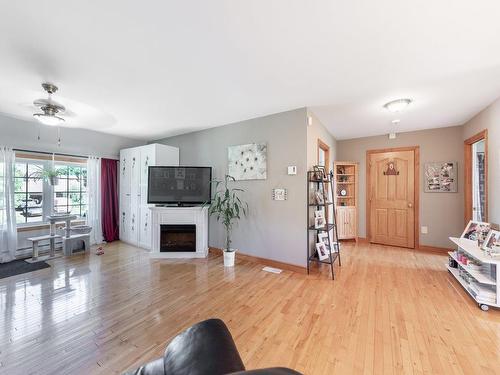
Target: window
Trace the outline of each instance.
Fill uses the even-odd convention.
[[[15,201],[16,223],[20,224],[24,223],[43,222],[43,211],[44,185],[42,175],[44,163],[39,161],[23,161],[16,160],[14,180],[15,182]]]
[[[16,221],[17,225],[26,225],[44,222],[45,217],[54,211],[58,213],[69,213],[81,217],[87,217],[87,176],[86,163],[60,162],[56,161],[54,167],[51,160],[21,158],[17,157],[15,168],[15,199]],[[43,177],[44,170],[53,168],[59,171],[58,183],[52,187]]]
[[[79,165],[73,165],[56,164],[55,167],[59,172],[59,183],[54,188],[54,208],[57,213],[68,213],[83,217],[87,217],[87,172],[86,167]]]
[[[5,211],[4,189],[5,169],[5,164],[2,162],[0,162],[0,228],[4,225],[6,216]]]

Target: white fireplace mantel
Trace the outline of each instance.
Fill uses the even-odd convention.
[[[207,256],[208,250],[208,207],[194,206],[196,207],[150,207],[152,214],[152,249],[150,254],[152,258],[203,258]],[[160,226],[163,225],[173,225],[192,224],[196,225],[196,252],[160,252]]]

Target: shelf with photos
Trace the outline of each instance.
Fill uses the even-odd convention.
[[[456,246],[456,250],[452,251],[448,253],[449,257],[446,267],[448,270],[459,282],[474,299],[482,310],[486,311],[491,306],[500,307],[500,231],[492,228],[490,223],[475,221],[471,220],[467,225],[460,237],[450,237],[450,239]]]
[[[309,221],[307,229],[308,234],[307,261],[308,274],[310,270],[309,262],[314,262],[328,264],[331,266],[332,279],[334,279],[334,273],[333,264],[337,259],[340,267],[340,252],[337,233],[337,229],[335,223],[334,198],[333,181],[332,174],[326,172],[324,167],[315,166],[313,170],[308,172],[308,185],[307,189],[309,198],[308,207],[308,219]]]

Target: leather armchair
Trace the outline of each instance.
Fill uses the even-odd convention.
[[[173,339],[167,347],[163,357],[153,361],[131,372],[126,373],[126,375],[223,375],[227,374],[238,375],[301,375],[297,371],[283,368],[275,368],[246,371],[231,335],[223,321],[219,319],[210,319],[196,324],[181,333]]]

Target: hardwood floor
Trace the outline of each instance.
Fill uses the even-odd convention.
[[[151,261],[145,251],[118,242],[107,246],[105,256],[77,256],[54,260],[51,268],[0,280],[0,374],[109,374],[120,373],[161,355],[168,341],[181,330],[198,321],[217,316],[228,324],[247,369],[279,365],[291,367],[306,374],[500,374],[500,311],[482,312],[444,268],[445,257],[438,254],[415,252],[411,250],[363,244],[343,246],[342,269],[336,268],[336,280],[331,282],[325,269],[323,274],[314,269],[312,276],[286,271],[279,276],[261,271],[262,265],[239,259],[234,269],[224,269],[220,256],[211,255],[208,259],[181,261]]]

